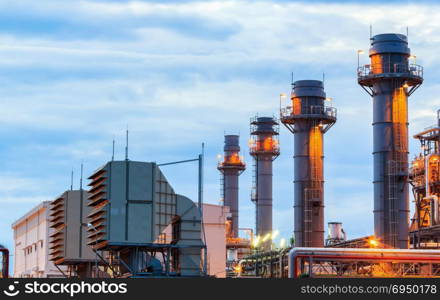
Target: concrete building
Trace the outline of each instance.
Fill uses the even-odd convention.
[[[12,228],[14,233],[14,266],[13,277],[37,278],[58,277],[64,277],[49,259],[49,236],[53,230],[49,228],[49,211],[50,201],[45,201],[38,205],[12,224]]]

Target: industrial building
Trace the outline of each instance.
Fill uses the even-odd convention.
[[[50,247],[52,238],[49,236],[54,236],[57,232],[49,225],[54,224],[51,215],[51,209],[57,204],[58,198],[53,201],[47,201],[40,204],[14,223],[14,238],[15,242],[14,263],[13,277],[57,277],[61,278],[69,275],[73,277],[77,276],[78,261],[68,262],[62,262],[58,265],[54,264]],[[230,215],[228,207],[211,204],[203,204],[203,217],[208,249],[207,266],[207,271],[210,276],[214,276],[219,278],[226,277],[226,222]],[[42,245],[47,244],[49,248],[36,249],[40,252],[29,259],[30,255],[26,254],[26,249],[35,244],[38,239]],[[161,243],[169,243],[172,239],[172,227],[168,226],[164,231],[160,240]],[[5,255],[2,255],[2,271],[6,271],[8,267],[6,260],[9,256],[6,248],[0,247],[1,252],[5,251]],[[95,264],[95,254],[90,247],[93,257],[93,264]],[[35,225],[38,218],[40,226],[36,230]],[[99,271],[99,275],[104,277],[104,272]],[[96,275],[92,272],[87,274],[93,277]],[[79,246],[79,244],[71,243],[71,245]],[[104,269],[101,263],[99,269]],[[2,277],[7,277],[5,272]],[[71,266],[75,267],[70,270]],[[66,195],[67,192],[61,195]]]
[[[50,259],[49,252],[49,236],[55,231],[50,226],[50,201],[45,201],[32,209],[22,217],[14,222],[12,226],[14,234],[14,254],[13,258],[14,262],[13,277],[30,278],[62,277],[63,275]]]

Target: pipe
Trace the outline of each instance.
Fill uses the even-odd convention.
[[[430,195],[432,196],[424,197],[424,200],[431,200],[430,203],[431,210],[430,221],[431,222],[430,226],[433,226],[438,224],[439,220],[439,200],[437,196],[435,195]]]
[[[440,250],[424,250],[390,249],[368,248],[294,248],[289,251],[288,260],[289,271],[288,276],[290,278],[297,278],[298,260],[301,258],[312,258],[340,260],[366,260],[391,261],[389,260],[407,262],[431,262],[436,261],[440,262]]]
[[[9,251],[8,249],[3,247],[0,244],[0,251],[2,254],[2,278],[8,278],[9,276]]]

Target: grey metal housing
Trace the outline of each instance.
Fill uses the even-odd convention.
[[[87,216],[90,212],[90,207],[87,206],[88,193],[84,190],[69,190],[62,194],[51,203],[50,210],[50,227],[55,230],[50,236],[50,259],[57,264],[65,265],[73,265],[82,263],[95,261],[95,255],[93,251],[87,244]]]
[[[201,249],[203,245],[201,238],[201,215],[199,209],[189,198],[176,194],[156,163],[129,161],[110,161],[89,177],[91,186],[88,205],[92,207],[92,211],[88,216],[88,220],[93,226],[89,230],[89,237],[88,244],[92,247],[102,250],[109,249],[129,249],[129,258],[131,262],[132,271],[141,271],[144,255],[138,254],[138,250],[161,246],[157,244],[160,235],[170,223],[173,227],[173,243],[172,248],[176,248],[178,253],[174,253],[174,258],[178,263],[177,269],[181,276],[200,276]]]

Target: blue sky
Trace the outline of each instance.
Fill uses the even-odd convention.
[[[321,79],[324,71],[326,91],[338,111],[339,121],[325,136],[326,221],[342,221],[350,239],[373,232],[371,99],[356,83],[357,48],[367,50],[369,45],[369,25],[373,24],[373,33],[394,32],[405,33],[408,25],[410,46],[419,63],[425,67],[425,83],[409,100],[410,134],[434,124],[435,110],[440,107],[439,86],[440,7],[433,1],[405,1],[383,4],[379,1],[301,2],[279,1],[151,1],[10,1],[2,0],[0,4],[0,183],[0,242],[12,248],[11,223],[40,202],[53,199],[70,186],[70,171],[74,167],[76,188],[81,160],[87,175],[111,158],[112,137],[116,138],[116,158],[124,157],[124,133],[127,123],[130,129],[130,159],[163,162],[191,158],[198,154],[202,142],[206,142],[205,202],[218,203],[220,192],[220,175],[216,168],[216,157],[222,150],[224,133],[240,133],[242,150],[249,168],[240,177],[240,226],[254,226],[254,207],[249,198],[252,178],[251,159],[248,154],[249,118],[255,115],[278,115],[278,94],[290,92],[290,72],[296,79]],[[281,154],[274,164],[274,225],[285,238],[291,236],[293,228],[293,136],[281,126]],[[178,192],[196,199],[196,164],[163,168],[167,177]],[[417,143],[410,139],[411,155],[417,153]],[[367,63],[365,54],[360,61]]]

